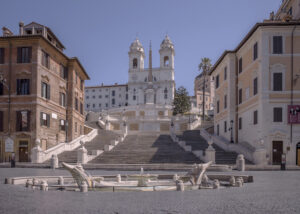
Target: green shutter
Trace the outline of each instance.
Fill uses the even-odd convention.
[[[50,127],[50,116],[51,115],[47,114],[47,127]]]
[[[50,86],[51,85],[47,84],[47,99],[50,99],[50,93],[51,89],[50,91]]]

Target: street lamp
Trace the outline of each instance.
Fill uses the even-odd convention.
[[[233,138],[233,120],[231,120],[230,123],[231,127],[229,129],[231,132],[231,136],[230,143],[234,143]]]

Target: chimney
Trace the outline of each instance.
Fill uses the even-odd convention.
[[[21,20],[19,23],[19,35],[23,35],[24,33],[24,24]]]
[[[4,27],[2,29],[3,32],[3,36],[12,36],[13,34],[8,28]]]

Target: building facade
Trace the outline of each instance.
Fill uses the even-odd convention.
[[[16,161],[24,162],[30,161],[30,151],[35,145],[35,140],[40,139],[42,149],[45,150],[54,146],[61,142],[68,142],[84,133],[84,123],[85,119],[83,106],[84,100],[84,81],[89,78],[87,74],[77,58],[69,58],[63,53],[64,47],[49,27],[33,22],[27,25],[19,23],[19,34],[15,35],[7,28],[3,27],[3,36],[0,37],[0,74],[1,78],[0,91],[0,161],[8,161],[14,154]]]
[[[136,40],[130,45],[130,49],[128,53],[129,57],[128,84],[122,85],[117,84],[108,86],[100,86],[86,87],[86,98],[85,109],[88,111],[100,111],[104,109],[117,108],[123,106],[129,106],[142,105],[146,103],[146,90],[148,86],[148,80],[149,68],[145,68],[144,63],[145,57],[144,48],[138,39],[134,39]],[[173,102],[175,90],[174,71],[174,55],[175,57],[174,45],[167,35],[160,45],[160,66],[156,68],[151,68],[153,81],[152,80],[154,95],[154,104],[163,105],[171,105]],[[117,95],[112,97],[113,92]]]
[[[196,101],[196,105],[199,110],[199,113],[202,114],[203,108],[203,103],[204,103],[205,115],[209,115],[212,113],[213,113],[214,103],[213,105],[214,97],[214,81],[212,76],[206,75],[204,79],[204,77],[201,72],[195,79],[194,82],[194,94]],[[205,85],[205,90],[203,91],[203,85],[204,87]],[[203,96],[204,97],[204,102],[203,101]],[[203,95],[203,94],[204,91],[204,96]]]
[[[296,165],[300,165],[300,69],[300,22],[295,20],[300,18],[294,16],[291,20],[281,19],[271,19],[255,25],[241,42],[235,50],[231,51],[225,51],[213,67],[210,74],[214,79],[215,83],[214,120],[214,128],[215,134],[229,141],[236,143],[246,142],[256,148],[262,147],[266,149],[269,164],[280,164],[282,159],[282,155],[285,154],[287,164]],[[283,4],[285,4],[292,1],[284,1]]]

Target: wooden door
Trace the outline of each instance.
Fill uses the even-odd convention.
[[[20,141],[19,144],[19,162],[28,162],[28,141]]]
[[[281,156],[283,152],[283,142],[281,141],[273,141],[273,165],[280,165],[281,163]]]

